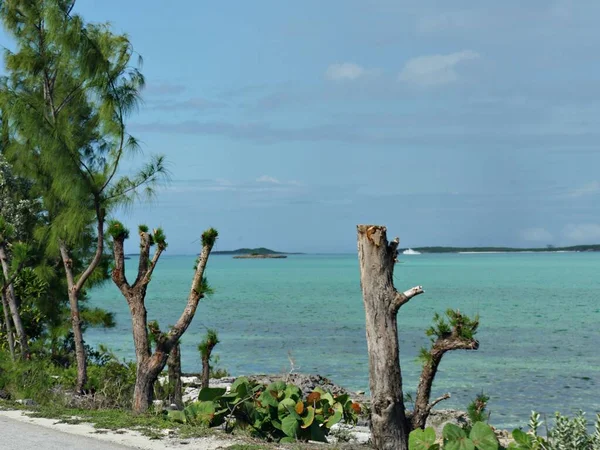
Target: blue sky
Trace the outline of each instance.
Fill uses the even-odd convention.
[[[195,253],[202,229],[212,225],[220,230],[219,250],[248,246],[268,246],[280,250],[315,252],[354,252],[356,223],[386,224],[392,235],[399,235],[403,246],[436,245],[561,245],[600,242],[600,58],[600,2],[593,0],[467,1],[335,0],[321,1],[234,1],[80,0],[76,9],[89,21],[111,21],[116,31],[128,33],[137,51],[143,56],[147,87],[142,108],[129,121],[130,132],[142,141],[145,155],[165,153],[172,175],[171,184],[160,188],[155,200],[119,215],[132,229],[140,222],[164,227],[173,253]],[[133,168],[144,159],[139,156],[127,163]]]

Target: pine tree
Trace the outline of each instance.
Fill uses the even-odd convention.
[[[6,29],[16,42],[16,51],[5,51],[6,76],[0,87],[0,108],[9,129],[7,153],[14,160],[16,169],[35,181],[50,220],[41,237],[48,243],[48,252],[59,254],[65,270],[78,371],[76,391],[83,392],[87,379],[86,359],[79,302],[86,283],[94,277],[104,258],[104,226],[108,214],[121,204],[133,201],[140,192],[148,193],[165,172],[163,157],[155,158],[134,177],[118,176],[118,169],[125,154],[138,148],[137,140],[127,133],[125,120],[138,104],[144,79],[138,68],[130,66],[135,52],[127,36],[113,33],[108,25],[87,23],[73,12],[75,0],[12,0],[0,2],[0,17]],[[74,264],[76,254],[83,256],[84,264],[80,271]],[[90,255],[85,254],[91,244],[85,240],[92,233],[96,234]]]

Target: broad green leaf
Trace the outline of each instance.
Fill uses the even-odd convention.
[[[173,410],[169,410],[167,414],[167,417],[172,421],[184,424],[187,422],[185,413],[183,411]]]
[[[287,436],[280,439],[280,443],[295,443],[297,439],[290,437]]]
[[[424,430],[419,428],[412,431],[409,436],[409,450],[429,450],[431,446],[435,444],[436,437],[435,432],[433,428],[428,428]]]
[[[222,396],[226,393],[226,388],[213,388],[207,387],[209,388],[202,388],[199,393],[198,398],[199,401],[212,401]]]
[[[281,391],[285,391],[287,386],[285,382],[281,381],[277,381],[268,385],[267,388],[268,391],[277,391],[277,392]]]
[[[343,416],[343,408],[341,404],[339,403],[333,403],[332,407],[334,411],[333,415],[330,416],[325,423],[325,426],[329,429],[335,424],[340,422],[342,420]]]
[[[465,432],[459,427],[453,424],[447,423],[443,430],[444,446],[444,450],[474,450],[475,447],[472,441],[467,437]]]
[[[294,417],[290,415],[284,418],[281,423],[281,429],[287,436],[295,438],[297,437],[299,429],[299,421],[294,418]]]
[[[519,444],[520,448],[526,449],[528,450],[533,448],[533,442],[534,438],[526,433],[519,429],[515,429],[512,433],[512,436],[515,442]]]
[[[265,406],[271,406],[277,408],[279,404],[279,401],[272,395],[271,391],[267,390],[265,390],[259,397],[259,401]]]
[[[293,415],[296,420],[300,420],[300,416],[295,412],[296,403],[293,399],[289,398],[284,398],[279,404],[277,408],[279,418],[284,419],[282,418],[288,415]]]
[[[469,437],[473,442],[476,447],[480,450],[498,450],[499,444],[494,432],[489,425],[482,422],[476,422],[473,426]]]
[[[285,397],[287,398],[291,398],[297,401],[301,399],[302,397],[302,391],[296,386],[291,384],[287,386],[285,390]]]
[[[302,423],[301,428],[305,429],[312,425],[314,421],[315,415],[314,408],[310,405],[306,410],[306,414],[302,419],[303,425]]]

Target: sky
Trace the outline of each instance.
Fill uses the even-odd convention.
[[[467,246],[536,246],[600,243],[600,76],[600,4],[597,0],[455,1],[354,0],[250,1],[79,0],[75,10],[90,22],[110,21],[116,32],[126,32],[141,56],[147,84],[141,109],[128,120],[129,131],[142,142],[143,154],[127,159],[125,170],[132,171],[152,155],[165,154],[172,180],[158,188],[154,199],[115,215],[134,230],[139,223],[165,228],[171,254],[197,253],[201,231],[212,225],[220,231],[217,250],[261,246],[287,251],[314,252],[355,252],[357,223],[386,224],[390,237],[399,235],[402,247],[430,245]],[[10,41],[2,31],[0,45]],[[134,251],[138,243],[131,241],[127,250]]]

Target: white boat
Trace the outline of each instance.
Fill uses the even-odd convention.
[[[402,253],[404,255],[417,255],[422,254],[419,252],[414,250],[409,248],[409,249],[404,250]]]

